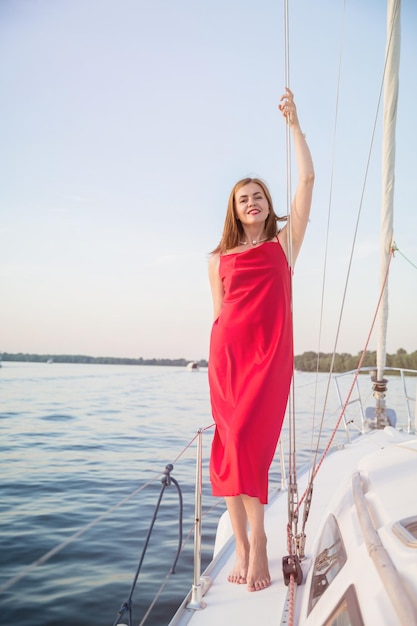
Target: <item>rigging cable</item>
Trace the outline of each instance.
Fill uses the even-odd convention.
[[[339,57],[334,122],[331,167],[328,205],[326,234],[323,264],[323,272],[319,326],[317,355],[316,372],[316,381],[313,405],[313,421],[312,425],[310,450],[313,451],[314,447],[313,443],[317,402],[317,389],[322,336],[323,328],[324,305],[326,288],[327,266],[328,253],[330,234],[330,226],[332,210],[334,168],[336,149],[336,142],[338,122],[339,100],[344,41],[346,6],[346,0],[344,0],[343,7],[341,25],[341,39]],[[311,472],[306,492],[303,497],[305,502],[302,519],[302,524],[301,535],[305,537],[305,529],[309,514],[311,504],[313,489],[313,481],[310,477],[314,474],[314,469],[317,457],[324,416],[324,411],[323,409],[319,430],[319,435],[312,463]],[[333,370],[337,343],[336,337],[336,343],[333,351],[328,382],[325,397],[325,407],[327,403],[330,381],[330,376]]]
[[[311,473],[311,477],[307,488],[300,501],[299,506],[307,498],[308,492],[311,492],[313,488],[313,482],[318,470],[321,465],[335,435],[335,431],[331,434],[331,439],[325,451],[322,455],[318,466],[316,466],[319,452],[319,448],[323,427],[331,379],[340,331],[342,318],[344,310],[347,292],[353,261],[353,256],[356,244],[366,185],[369,171],[372,152],[375,139],[378,118],[381,105],[388,54],[387,53],[382,75],[377,104],[366,163],[364,179],[362,185],[357,217],[345,284],[332,356],[328,379],[317,441]],[[390,263],[395,249],[391,248],[390,255],[388,259],[385,277],[379,298],[377,312],[381,305],[381,301],[386,285]],[[370,339],[369,335],[361,357],[358,368],[358,373],[365,356],[366,348]],[[342,409],[342,411],[335,428],[337,430],[345,411],[347,403]],[[376,318],[374,318],[371,327],[371,333],[375,324]],[[349,398],[353,390],[353,385],[348,394]],[[391,40],[391,35],[389,38],[388,50]],[[303,529],[304,531],[305,522],[303,522]]]
[[[338,121],[339,101],[343,49],[344,45],[345,18],[346,10],[346,0],[344,0],[342,17],[341,32],[341,42],[339,54],[338,71],[335,108],[335,115],[333,133],[333,139],[330,180],[327,219],[327,223],[323,264],[323,273],[320,310],[317,353],[316,372],[316,383],[313,407],[313,419],[310,450],[313,450],[314,426],[317,402],[317,387],[321,346],[321,341],[323,329],[324,305],[326,288],[327,266],[328,254],[330,235],[330,228],[332,208],[334,168],[336,149],[336,141]],[[333,353],[331,368],[333,368],[334,351]]]
[[[311,482],[313,482],[330,448],[350,400],[352,394],[364,360],[374,327],[376,323],[378,314],[380,309],[385,289],[387,284],[391,261],[394,255],[394,248],[391,248],[390,256],[387,263],[384,280],[380,292],[379,298],[369,332],[357,367],[356,372],[337,421],[331,434],[328,442],[323,452],[317,465],[315,464],[314,470],[312,474]],[[300,500],[300,507],[309,490],[308,486]],[[316,459],[318,454],[316,450]]]
[[[298,495],[297,488],[296,455],[295,418],[295,407],[294,378],[293,376],[291,387],[289,401],[289,455],[288,490],[288,522],[292,529],[292,538],[294,539],[297,533],[297,513],[298,509],[297,505]],[[290,125],[287,120],[286,127],[286,210],[288,227],[287,230],[287,240],[289,263],[291,274],[293,269],[291,204],[292,202],[292,182],[291,159],[291,140]],[[290,78],[289,29],[289,19],[288,0],[284,0],[284,63],[285,85],[288,89],[290,85]],[[292,541],[289,541],[288,549],[291,555],[295,550],[295,546]],[[292,282],[291,280],[291,314],[293,311],[293,305]]]
[[[417,264],[413,263],[410,259],[405,256],[397,246],[395,242],[393,242],[393,246],[394,252],[398,252],[414,269],[417,269]]]
[[[297,543],[298,529],[298,509],[299,511],[296,459],[295,399],[294,378],[293,374],[288,404],[289,412],[289,459],[288,482],[288,519],[287,530],[288,550],[289,554],[282,559],[283,574],[285,583],[289,588],[287,599],[289,623],[293,623],[294,619],[295,585],[302,583],[302,573],[299,561]],[[293,315],[293,296],[292,283],[293,263],[291,210],[292,200],[291,155],[291,140],[290,125],[287,120],[286,129],[286,204],[288,225],[287,230],[287,238],[289,269],[291,273],[291,315]],[[288,0],[284,0],[284,39],[285,87],[290,88],[289,22]]]

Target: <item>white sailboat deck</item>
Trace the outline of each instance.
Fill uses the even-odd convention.
[[[417,597],[417,540],[410,546],[393,532],[400,520],[417,516],[417,500],[414,483],[417,470],[417,439],[389,427],[362,436],[327,456],[315,480],[314,495],[307,526],[306,558],[301,565],[306,572],[310,567],[314,551],[313,538],[320,539],[321,525],[331,514],[335,515],[340,527],[348,556],[341,575],[334,578],[323,595],[324,602],[319,599],[310,614],[306,616],[310,595],[312,569],[297,591],[295,624],[324,624],[348,587],[353,584],[357,596],[363,621],[380,625],[401,623],[372,562],[367,556],[367,549],[358,525],[356,513],[353,513],[352,474],[359,470],[374,524],[398,568],[405,587],[411,591],[409,595]],[[286,491],[275,495],[266,511],[266,527],[272,584],[267,590],[249,593],[244,585],[233,585],[226,580],[234,561],[234,539],[227,539],[231,532],[225,514],[219,531],[225,544],[217,553],[215,558],[204,574],[212,579],[212,584],[204,598],[207,607],[197,611],[185,609],[188,597],[171,622],[169,626],[181,626],[192,621],[193,626],[217,626],[230,625],[247,626],[281,623],[288,590],[284,583],[282,569],[282,557],[288,554],[286,531],[288,512]],[[299,476],[299,497],[304,491],[309,477],[307,472]],[[366,602],[370,595],[380,594],[378,601]],[[330,500],[327,494],[334,494]]]

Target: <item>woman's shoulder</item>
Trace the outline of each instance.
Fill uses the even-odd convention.
[[[220,259],[221,255],[219,251],[210,253],[208,264],[210,273],[214,272],[218,272],[220,261]]]
[[[218,289],[218,285],[222,284],[221,283],[220,276],[220,256],[221,258],[220,252],[212,252],[209,258],[208,267],[208,273],[210,282],[212,289]]]

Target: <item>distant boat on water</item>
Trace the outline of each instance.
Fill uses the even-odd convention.
[[[196,361],[192,361],[187,364],[186,369],[189,371],[198,371],[199,369],[199,365]]]

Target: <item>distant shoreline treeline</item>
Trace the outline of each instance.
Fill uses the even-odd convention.
[[[307,372],[329,372],[331,369],[333,353],[320,353],[319,361],[317,358],[317,353],[311,351],[295,357],[295,369]],[[398,349],[396,354],[386,354],[386,367],[409,369],[413,369],[417,370],[417,350],[409,354],[403,349]],[[347,353],[335,354],[332,371],[337,373],[349,371],[357,369],[363,353],[354,356]],[[377,355],[376,351],[366,351],[361,367],[376,367]]]
[[[47,362],[60,363],[132,365],[186,366],[191,359],[179,358],[175,359],[159,358],[145,359],[139,358],[94,357],[83,355],[44,355],[20,353],[14,354],[4,352],[1,356],[3,361],[49,363]],[[300,371],[311,372],[330,372],[333,357],[332,353],[320,353],[319,361],[316,352],[309,351],[295,357],[295,368]],[[386,354],[386,367],[413,369],[417,370],[417,350],[409,354],[403,349],[399,349],[395,354]],[[333,372],[340,372],[357,369],[361,357],[361,353],[355,356],[345,353],[334,355]],[[366,351],[362,365],[366,367],[376,367],[376,352]],[[195,362],[201,367],[207,367],[208,363],[204,358]]]
[[[95,357],[84,355],[57,355],[47,354],[43,355],[22,353],[13,354],[9,353],[2,353],[0,356],[3,361],[45,363],[63,363],[86,364],[102,364],[125,365],[143,365],[186,366],[192,359],[179,358],[175,359],[160,358],[144,359],[141,357],[136,359],[132,358],[102,357]],[[200,367],[204,367],[208,364],[206,360],[202,359],[197,362]]]

